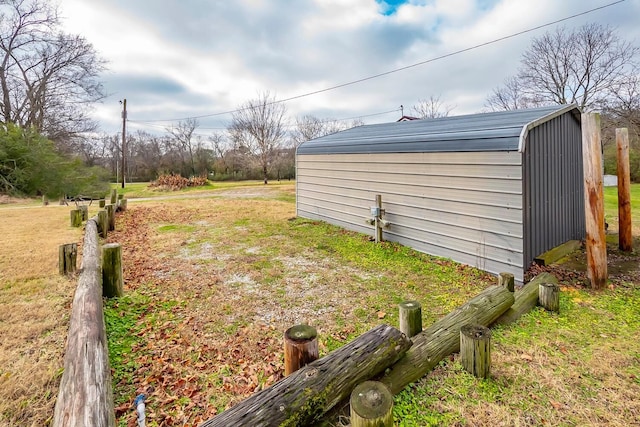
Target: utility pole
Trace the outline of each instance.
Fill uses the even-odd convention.
[[[122,150],[121,174],[122,184],[121,186],[124,190],[125,186],[125,170],[126,137],[126,131],[127,109],[127,101],[125,98],[122,103],[123,104],[122,119],[122,133],[121,152]]]

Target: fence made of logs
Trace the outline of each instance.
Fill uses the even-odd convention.
[[[422,320],[420,302],[409,301],[399,304],[400,330],[381,324],[338,349],[317,360],[317,332],[312,326],[297,325],[287,330],[284,337],[286,377],[270,387],[258,392],[231,408],[202,423],[201,427],[240,425],[263,426],[288,425],[312,425],[322,420],[323,416],[339,403],[349,399],[352,426],[393,426],[392,396],[428,373],[446,357],[460,351],[461,362],[467,371],[480,378],[490,377],[491,359],[490,326],[513,322],[536,306],[549,299],[553,302],[544,308],[557,312],[559,308],[556,302],[559,289],[556,278],[548,273],[542,273],[518,290],[514,291],[513,275],[504,274],[499,277],[499,285],[490,287],[426,329],[418,328]]]
[[[123,295],[122,254],[120,245],[116,243],[106,244],[101,248],[99,237],[106,237],[109,230],[115,229],[115,218],[109,218],[115,211],[114,205],[106,205],[106,209],[100,210],[95,217],[88,219],[88,206],[83,206],[71,211],[71,226],[79,226],[86,220],[82,252],[82,263],[73,300],[63,370],[52,425],[54,427],[77,427],[86,426],[109,427],[115,426],[115,417],[103,306],[103,295],[107,297],[115,297]],[[70,275],[76,274],[77,250],[77,243],[63,244],[59,249],[59,274]],[[127,200],[121,199],[119,203]]]

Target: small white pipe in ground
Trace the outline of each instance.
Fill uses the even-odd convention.
[[[139,394],[134,401],[134,407],[136,408],[138,427],[145,427],[145,407],[146,409],[145,402],[146,396],[143,394]]]

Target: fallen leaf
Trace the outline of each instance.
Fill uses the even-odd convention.
[[[386,313],[382,311],[380,311],[377,313],[378,319],[383,319],[386,315]]]
[[[533,357],[531,355],[527,354],[522,354],[521,353],[520,358],[527,361],[532,361],[533,359]]]
[[[550,401],[551,406],[555,409],[558,410],[562,408],[564,406],[560,403],[555,401]]]

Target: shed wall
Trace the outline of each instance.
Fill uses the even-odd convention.
[[[523,183],[525,212],[524,224],[525,244],[524,257],[525,267],[528,267],[536,256],[569,240],[581,240],[585,234],[585,217],[583,187],[582,139],[580,123],[570,114],[564,114],[532,129],[529,134],[524,156],[524,177]]]
[[[523,281],[523,213],[522,156],[519,152],[496,151],[488,152],[379,153],[367,154],[310,154],[297,156],[297,216],[322,220],[356,231],[373,234],[373,227],[365,223],[376,194],[381,194],[386,218],[393,225],[384,231],[384,239],[401,243],[427,253],[448,258],[494,273],[512,272],[519,281]]]

